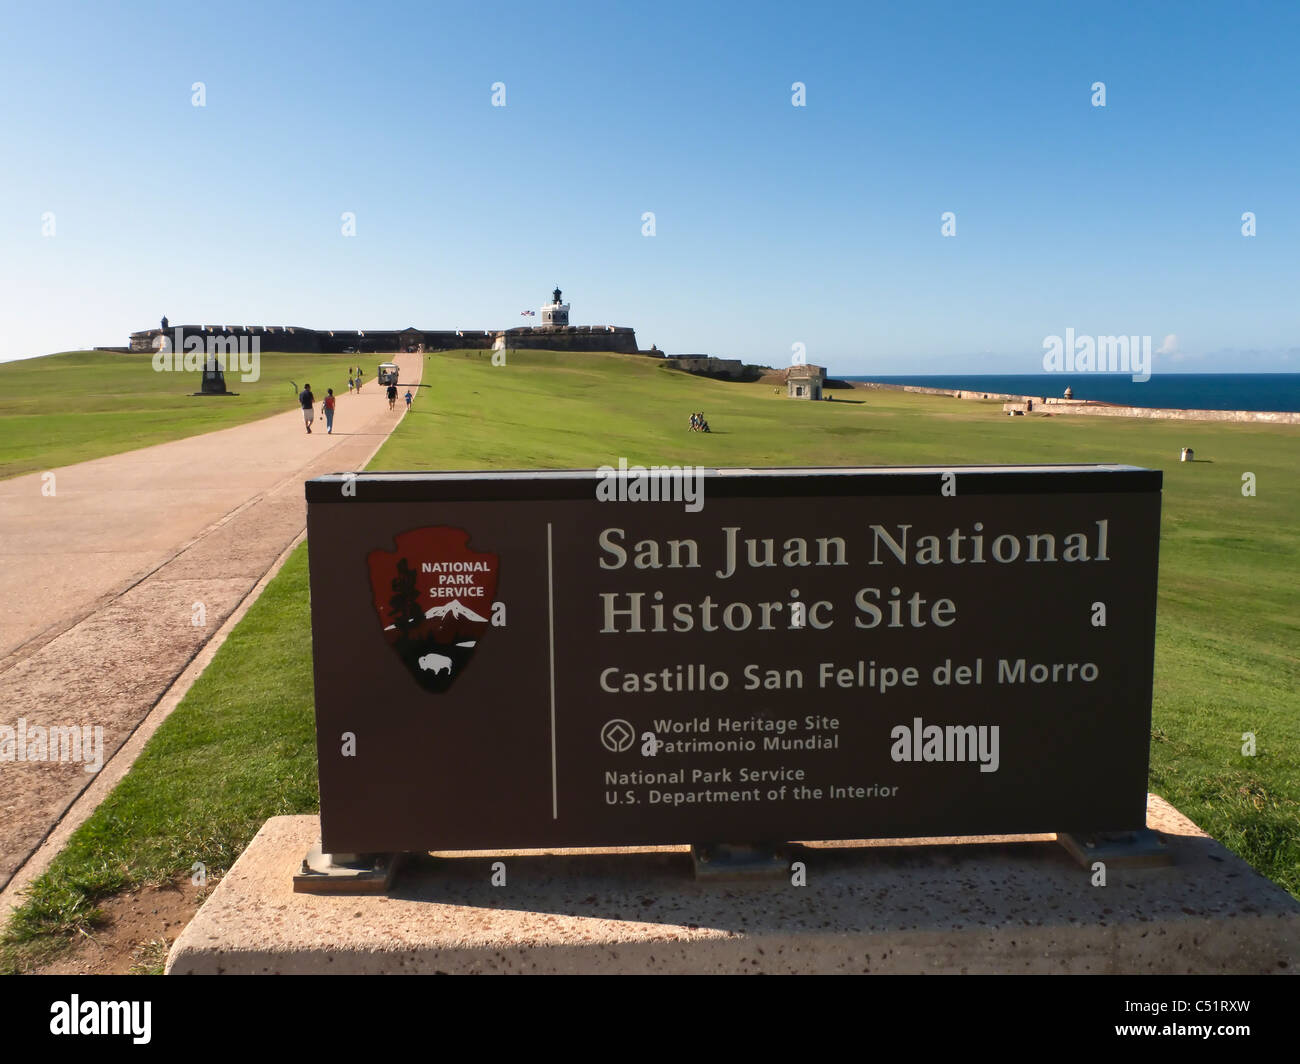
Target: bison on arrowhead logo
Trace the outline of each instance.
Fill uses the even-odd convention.
[[[371,551],[368,561],[374,603],[383,634],[421,686],[436,693],[447,690],[472,657],[477,644],[489,626],[495,594],[499,561],[496,554],[471,551],[468,547],[469,532],[451,527],[428,527],[409,531],[395,537],[396,551]]]

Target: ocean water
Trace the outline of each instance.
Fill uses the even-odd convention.
[[[1035,396],[1061,396],[1067,386],[1073,388],[1073,398],[1153,408],[1300,412],[1300,374],[1156,374],[1144,382],[1133,382],[1128,374],[1045,374],[1011,375],[846,376],[838,379]]]

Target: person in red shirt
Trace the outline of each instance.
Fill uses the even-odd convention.
[[[331,389],[327,389],[327,395],[322,402],[322,408],[327,424],[327,434],[332,434],[332,426],[336,400],[331,387]]]

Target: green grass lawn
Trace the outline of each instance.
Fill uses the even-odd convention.
[[[314,392],[322,397],[331,386],[337,395],[346,392],[347,368],[361,359],[366,381],[373,385],[377,356],[265,353],[261,355],[259,381],[243,382],[237,373],[226,374],[227,388],[240,394],[233,397],[195,397],[190,394],[200,388],[200,373],[155,372],[150,356],[102,352],[71,352],[0,364],[0,479],[57,467],[248,422],[296,407],[296,393],[289,382],[312,383]]]
[[[688,376],[636,357],[510,352],[508,365],[494,367],[484,351],[429,355],[417,404],[369,466],[373,469],[590,467],[618,462],[743,465],[954,464],[1042,462],[1126,462],[1165,470],[1152,753],[1151,787],[1265,874],[1300,898],[1300,724],[1296,693],[1300,657],[1300,491],[1295,472],[1300,452],[1300,429],[1294,427],[1069,417],[1006,418],[997,404],[861,389],[826,403],[796,402],[777,396],[770,385],[717,382]],[[126,886],[188,874],[193,861],[204,861],[211,876],[225,870],[267,816],[316,811],[315,764],[305,553],[301,547],[272,582],[191,691],[159,730],[130,774],[70,841],[11,925],[0,948],[0,969],[22,969],[94,922],[94,901]],[[705,411],[712,434],[685,431],[692,410]],[[1241,496],[1241,474],[1256,473],[1258,496]],[[1245,730],[1257,734],[1258,756],[1240,753]],[[1180,447],[1192,445],[1200,461],[1179,464]]]

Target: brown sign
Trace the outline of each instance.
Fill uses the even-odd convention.
[[[314,663],[323,849],[341,852],[1126,830],[1144,827],[1151,703],[1161,473],[1128,466],[867,470],[710,470],[641,477],[633,471],[328,476],[307,483]]]

